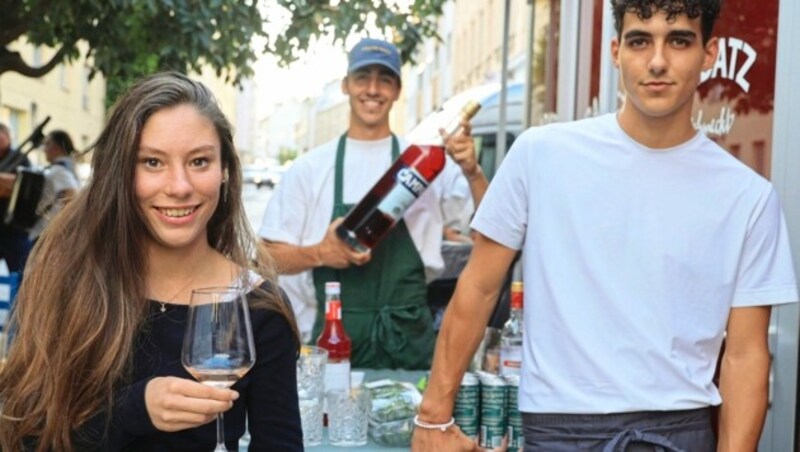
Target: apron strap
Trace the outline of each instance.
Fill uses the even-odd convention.
[[[687,452],[680,448],[663,436],[655,433],[647,432],[643,432],[637,429],[627,429],[617,434],[605,447],[602,452],[625,452],[630,442],[633,441],[646,444],[654,445],[656,452]]]
[[[340,136],[337,147],[335,167],[334,192],[334,206],[343,204],[342,199],[343,199],[344,159],[347,134],[345,133]],[[398,158],[400,153],[398,138],[392,133],[392,152],[391,157],[393,162]]]
[[[346,133],[340,136],[338,143],[336,156],[334,186],[334,206],[342,204],[343,171],[344,159],[346,140]]]

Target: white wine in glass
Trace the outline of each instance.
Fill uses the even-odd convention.
[[[248,372],[255,362],[255,349],[246,295],[242,289],[234,287],[200,288],[192,291],[187,322],[182,351],[182,364],[191,375],[201,383],[218,388],[228,388]],[[228,452],[225,446],[223,416],[219,413],[216,420],[217,442],[214,452]]]

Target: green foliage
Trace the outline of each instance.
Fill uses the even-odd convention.
[[[71,60],[80,56],[76,43],[80,40],[87,41],[91,73],[102,72],[109,81],[109,91],[116,93],[138,76],[161,70],[196,71],[209,66],[227,81],[235,83],[252,74],[252,66],[257,56],[252,43],[254,38],[266,43],[262,51],[274,54],[283,65],[290,64],[319,37],[330,34],[341,44],[350,33],[363,33],[368,27],[392,34],[406,61],[411,60],[415,48],[425,37],[436,36],[436,21],[446,0],[411,0],[409,9],[388,0],[264,0],[272,5],[284,9],[290,18],[291,24],[279,34],[268,35],[269,19],[264,6],[253,0],[4,0],[0,17],[0,75],[11,70],[30,77],[41,77],[63,60]],[[32,43],[60,49],[53,59],[37,69],[32,67],[7,46],[23,35]]]
[[[281,148],[279,152],[278,159],[280,164],[282,165],[287,162],[295,160],[299,152],[295,149],[287,148]]]
[[[335,42],[343,42],[351,33],[363,33],[373,28],[385,31],[391,31],[393,42],[401,49],[401,56],[404,62],[414,62],[414,49],[427,37],[438,37],[436,18],[442,14],[442,9],[447,0],[409,0],[401,3],[410,3],[408,9],[398,6],[398,1],[372,0],[277,0],[278,4],[291,14],[291,23],[286,32],[268,41],[264,51],[277,55],[283,64],[289,64],[297,58],[298,53],[307,50],[312,40],[324,33],[331,33]]]
[[[254,36],[263,35],[261,15],[255,3],[236,0],[80,0],[61,1],[40,0],[15,0],[0,18],[0,73],[14,71],[32,77],[42,76],[60,61],[78,58],[79,53],[76,43],[81,39],[89,44],[88,56],[91,66],[91,75],[99,71],[112,81],[111,89],[118,85],[125,85],[132,79],[158,70],[199,71],[202,66],[210,66],[227,81],[235,82],[253,73],[250,67],[256,56],[250,43]],[[8,44],[23,35],[32,43],[62,50],[42,68],[32,68],[16,54],[8,50]]]

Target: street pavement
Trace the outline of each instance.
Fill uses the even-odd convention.
[[[245,183],[243,191],[243,201],[245,210],[253,230],[257,235],[262,222],[263,215],[270,198],[273,190],[265,186],[260,188],[256,188],[255,184]]]

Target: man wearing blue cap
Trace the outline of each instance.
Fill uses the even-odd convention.
[[[385,41],[366,38],[355,45],[348,54],[348,71],[341,84],[342,91],[349,97],[350,113],[348,130],[340,137],[316,148],[297,159],[272,195],[259,233],[278,265],[281,285],[292,301],[305,341],[316,339],[323,325],[325,281],[340,281],[342,286],[343,322],[353,344],[351,362],[354,367],[429,369],[434,343],[432,320],[426,302],[427,284],[443,267],[441,249],[445,212],[457,211],[466,201],[456,188],[461,177],[467,177],[474,200],[478,201],[488,183],[477,164],[469,124],[465,124],[464,132],[447,140],[448,161],[443,172],[406,212],[403,218],[376,248],[366,254],[355,251],[337,237],[335,229],[349,209],[362,198],[408,144],[391,133],[388,115],[401,90],[401,62],[397,47]]]

